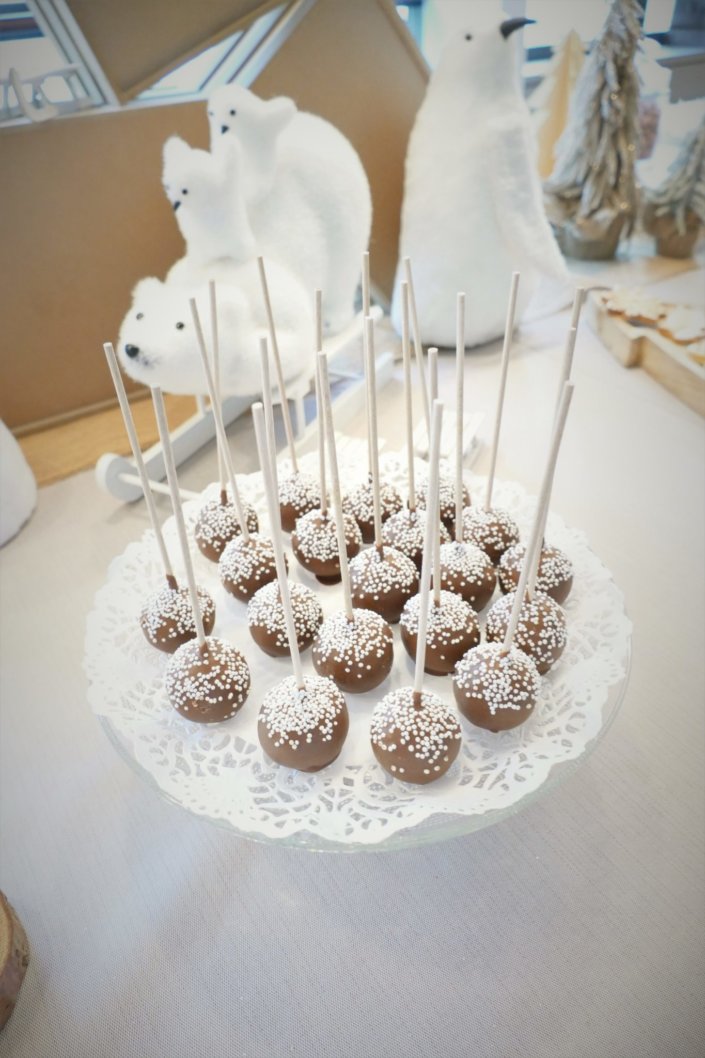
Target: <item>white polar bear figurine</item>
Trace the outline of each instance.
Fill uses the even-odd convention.
[[[196,298],[207,345],[210,339],[209,278],[216,282],[219,336],[221,391],[223,396],[255,397],[261,393],[259,339],[269,334],[265,309],[256,261],[238,265],[223,260],[201,270],[177,262],[165,283],[154,277],[144,278],[134,287],[132,305],[121,326],[117,349],[120,360],[127,374],[140,383],[178,394],[203,394],[207,389],[189,303],[189,298]],[[267,277],[284,377],[288,383],[300,377],[310,378],[314,371],[314,331],[312,299],[290,273],[273,262],[265,262]]]
[[[351,321],[360,274],[362,255],[369,243],[372,213],[369,184],[359,156],[345,136],[330,123],[310,113],[299,112],[291,99],[281,98],[265,101],[240,85],[227,85],[215,90],[208,102],[212,155],[227,164],[230,152],[236,143],[241,149],[241,180],[249,219],[260,253],[290,268],[310,291],[322,289],[326,333],[337,333]]]
[[[521,271],[516,318],[520,319],[543,275],[565,284],[567,271],[545,214],[535,156],[535,144],[529,112],[521,92],[514,32],[528,21],[516,18],[477,29],[468,18],[468,26],[455,32],[440,56],[412,130],[407,153],[399,257],[410,256],[422,340],[442,347],[455,345],[455,305],[457,291],[467,292],[466,339],[469,346],[486,342],[503,334],[512,271]],[[401,332],[400,266],[397,273],[392,310],[393,326]]]
[[[256,257],[258,249],[248,218],[242,187],[241,164],[241,152],[237,148],[218,158],[207,151],[193,148],[179,137],[173,136],[164,144],[162,180],[165,192],[174,210],[177,223],[186,244],[188,262],[196,268],[206,266],[215,259],[230,258],[236,263],[243,263]]]

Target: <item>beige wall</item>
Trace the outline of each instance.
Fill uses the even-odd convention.
[[[112,398],[112,391],[103,360],[102,341],[115,339],[135,282],[144,275],[163,275],[184,250],[181,237],[161,187],[161,146],[175,132],[195,146],[207,146],[207,122],[204,103],[93,114],[0,132],[0,243],[8,274],[1,288],[0,415],[12,428],[63,414]],[[321,113],[344,131],[359,150],[370,179],[373,195],[372,276],[380,288],[390,292],[396,258],[406,141],[425,86],[425,69],[407,43],[402,26],[388,0],[318,0],[253,86],[263,95],[288,94],[303,108]]]

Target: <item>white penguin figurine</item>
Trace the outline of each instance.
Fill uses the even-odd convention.
[[[329,122],[313,114],[298,111],[293,101],[284,97],[265,101],[240,85],[230,84],[215,90],[208,102],[212,154],[216,158],[226,157],[238,143],[242,151],[241,179],[249,219],[260,253],[292,270],[309,290],[320,288],[324,293],[324,323],[327,334],[339,332],[351,321],[360,273],[362,255],[369,242],[372,212],[369,184],[359,156],[347,138]]]
[[[514,32],[532,20],[514,17],[479,30],[471,25],[455,30],[443,49],[415,121],[407,150],[399,258],[411,257],[422,341],[444,347],[455,344],[455,303],[458,290],[467,292],[466,341],[471,346],[491,340],[503,334],[511,272],[520,270],[521,280],[516,319],[520,319],[543,275],[565,282],[566,267],[545,215],[535,155],[535,143],[529,111],[522,94]],[[399,265],[391,315],[397,331],[401,330],[400,282],[404,272]]]

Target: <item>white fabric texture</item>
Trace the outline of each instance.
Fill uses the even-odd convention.
[[[436,846],[388,854],[320,854],[250,843],[170,805],[140,781],[114,751],[88,706],[81,664],[86,613],[113,557],[148,526],[143,504],[123,507],[98,492],[90,472],[42,490],[42,502],[27,528],[1,552],[0,883],[26,927],[33,954],[17,1008],[0,1037],[0,1058],[175,1058],[227,1054],[233,1058],[597,1058],[703,1058],[705,930],[703,925],[705,682],[702,633],[705,623],[703,421],[639,370],[625,371],[584,327],[575,358],[576,392],[554,492],[554,507],[569,525],[580,527],[621,586],[635,626],[633,669],[625,703],[608,735],[586,762],[558,789],[497,826]],[[498,474],[536,493],[568,315],[526,327],[513,352]],[[496,391],[499,350],[468,357],[467,404],[491,412]],[[381,399],[381,431],[397,448],[400,442],[401,373]],[[185,488],[199,488],[216,474],[212,452],[191,461],[181,477]],[[253,470],[249,421],[233,429],[233,448],[241,470]],[[450,403],[453,397],[453,358],[441,356],[439,393]],[[683,283],[675,283],[658,294],[682,295]],[[364,422],[343,426],[364,437]]]

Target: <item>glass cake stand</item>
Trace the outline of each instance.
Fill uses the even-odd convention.
[[[139,629],[139,614],[147,589],[163,578],[151,532],[132,544],[112,564],[87,621],[84,666],[88,679],[88,699],[115,748],[137,774],[167,800],[247,839],[321,851],[387,851],[437,842],[479,830],[521,810],[575,772],[607,733],[625,696],[630,669],[631,627],[620,590],[583,535],[551,514],[546,537],[569,554],[575,569],[574,589],[565,606],[569,639],[562,659],[542,682],[542,691],[533,716],[516,730],[492,736],[462,720],[463,740],[459,759],[440,781],[416,788],[384,774],[369,747],[369,716],[383,693],[412,683],[412,667],[395,628],[395,664],[385,684],[366,695],[347,695],[351,727],[339,760],[313,776],[272,765],[261,751],[257,735],[258,706],[267,690],[291,671],[289,659],[266,657],[252,644],[243,607],[224,592],[215,566],[196,553],[196,578],[215,598],[217,615],[215,632],[245,653],[253,681],[248,701],[233,719],[218,725],[196,725],[178,715],[167,702],[163,679],[169,656],[150,648]],[[495,483],[496,502],[510,512],[524,535],[533,517],[535,502],[517,483]],[[242,476],[246,499],[263,510],[260,475]],[[343,607],[340,587],[325,587],[320,597],[326,615]],[[452,704],[450,677],[427,677],[426,686]],[[403,482],[404,462],[391,456],[385,467],[387,480]],[[183,504],[187,522],[193,525],[202,501],[212,498],[207,488],[200,500]],[[166,521],[163,532],[172,554],[179,553],[173,520]],[[290,562],[290,578],[313,586],[311,577]],[[468,477],[471,490],[484,490],[484,479]],[[357,458],[344,479],[354,481],[354,468],[365,464]],[[312,671],[309,653],[304,656],[304,671]]]

